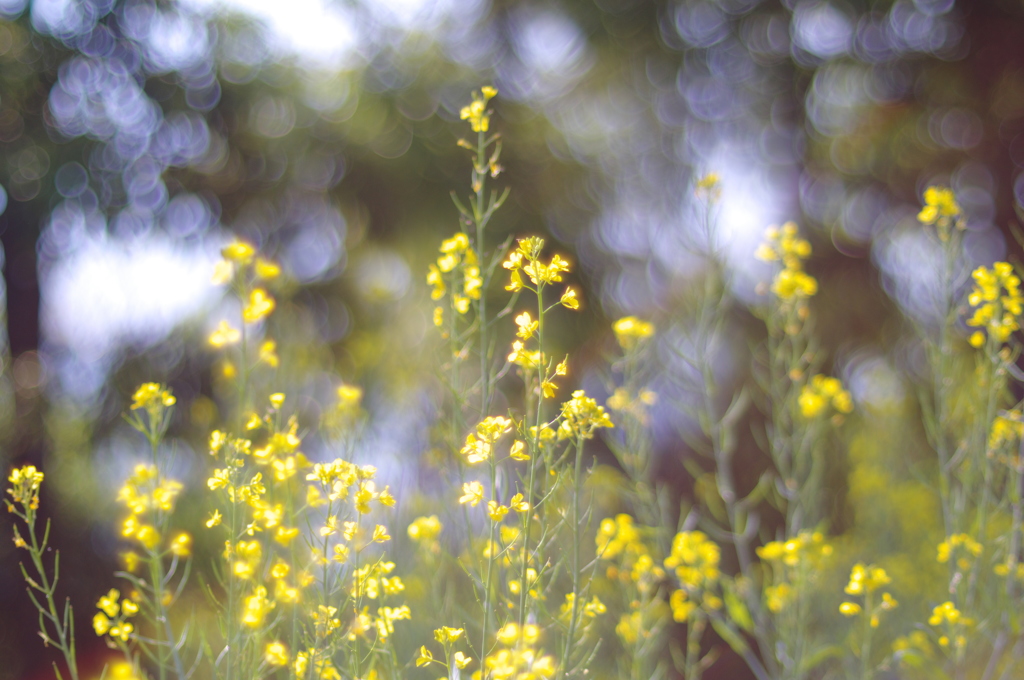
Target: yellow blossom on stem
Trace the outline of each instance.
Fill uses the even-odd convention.
[[[628,316],[620,319],[613,324],[613,331],[620,346],[625,350],[629,350],[636,346],[638,342],[654,335],[655,329],[654,325],[648,322],[645,322],[633,316]]]
[[[459,500],[460,504],[464,504],[469,503],[473,508],[482,500],[484,491],[483,486],[479,481],[468,482],[463,484],[463,494]]]
[[[246,323],[254,323],[268,316],[274,309],[276,305],[275,300],[264,290],[259,287],[251,291],[248,303],[243,310],[243,318]]]
[[[209,344],[216,348],[232,345],[240,341],[242,334],[238,330],[233,328],[226,320],[222,320],[216,330],[209,336],[208,340]]]

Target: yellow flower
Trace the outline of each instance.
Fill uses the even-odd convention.
[[[816,279],[800,270],[786,268],[782,270],[777,274],[772,286],[772,292],[783,300],[812,297],[816,294],[818,285]]]
[[[248,305],[243,310],[243,318],[246,323],[254,323],[266,317],[274,310],[276,302],[264,289],[256,288],[250,294]]]
[[[711,193],[717,191],[720,185],[720,179],[718,173],[710,172],[699,179],[696,185],[697,190]]]
[[[490,86],[484,86],[479,94],[472,92],[472,103],[462,108],[460,112],[460,119],[469,121],[474,132],[487,132],[489,128],[489,113],[486,108],[489,100],[497,95],[497,90]]]
[[[428,665],[435,661],[430,651],[425,646],[421,646],[419,655],[415,661],[416,668]]]
[[[97,612],[94,616],[92,622],[95,633],[98,636],[103,636],[110,630],[111,622],[103,612]]]
[[[169,390],[162,385],[157,383],[144,383],[138,387],[133,396],[133,402],[131,406],[131,410],[136,410],[142,408],[149,410],[158,409],[171,406],[175,404],[176,400]]]
[[[560,304],[569,309],[575,310],[579,309],[579,302],[576,291],[572,287],[567,287],[560,299]]]
[[[133,624],[127,622],[123,622],[110,628],[109,633],[111,637],[120,639],[123,642],[127,642],[131,634],[134,630]]]
[[[234,276],[236,269],[234,263],[227,260],[222,260],[215,264],[214,272],[211,278],[211,282],[215,285],[222,285],[230,282]]]
[[[539,322],[532,319],[529,311],[524,311],[514,319],[518,327],[517,336],[523,340],[527,340],[531,338],[537,330],[539,326]]]
[[[282,643],[278,641],[268,642],[265,648],[264,659],[268,665],[281,667],[286,666],[289,662],[289,657],[286,646]]]
[[[933,608],[932,614],[928,621],[929,625],[936,626],[940,625],[945,621],[954,624],[961,620],[961,613],[950,600]]]
[[[232,328],[226,320],[222,320],[216,330],[209,336],[208,341],[211,346],[218,348],[234,344],[240,341],[241,335],[237,329]]]
[[[383,543],[391,539],[391,537],[387,532],[386,527],[378,524],[375,527],[372,537],[373,542]]]
[[[572,399],[564,403],[562,409],[562,422],[559,429],[558,435],[561,440],[570,437],[581,437],[585,439],[592,438],[595,430],[601,428],[613,428],[614,425],[602,406],[598,405],[595,399],[586,396],[583,390],[573,391]]]
[[[261,626],[266,615],[275,605],[268,600],[266,588],[258,585],[253,594],[244,600],[242,623],[251,628],[257,628]]]
[[[839,607],[840,613],[848,617],[854,616],[860,613],[862,609],[859,604],[852,602],[843,602]]]
[[[853,409],[853,402],[850,393],[842,388],[842,384],[838,379],[818,374],[812,377],[810,383],[802,387],[798,400],[802,416],[807,419],[812,419],[824,413],[830,406],[838,412],[843,414],[850,413]]]
[[[254,247],[247,243],[237,240],[222,249],[221,254],[224,259],[237,264],[244,265],[252,261],[256,251]]]
[[[502,627],[497,633],[497,640],[508,647],[515,643],[519,636],[519,628],[517,624],[513,622],[509,622]]]
[[[493,521],[498,522],[502,521],[509,511],[508,507],[499,504],[493,500],[487,502],[487,515]]]
[[[261,279],[268,280],[273,279],[279,276],[281,272],[280,266],[274,262],[261,258],[257,258],[254,268],[254,272],[257,277]]]
[[[98,609],[102,611],[109,617],[115,617],[118,613],[120,609],[118,602],[120,595],[119,591],[115,589],[111,589],[106,595],[100,598],[96,605]]]
[[[260,345],[259,352],[259,361],[264,363],[273,368],[279,367],[279,358],[276,352],[276,342],[273,340],[266,340]]]
[[[434,636],[436,641],[445,645],[449,645],[459,640],[465,633],[464,629],[460,628],[454,628],[445,626],[434,630]]]
[[[961,215],[961,209],[956,201],[954,193],[950,188],[931,186],[925,190],[924,198],[925,204],[917,216],[920,222],[927,225],[936,224],[942,230],[947,230],[951,223],[955,220],[957,226],[960,227],[960,221],[955,219]]]
[[[529,511],[531,505],[526,501],[525,501],[522,493],[516,493],[511,497],[509,504],[510,508],[520,513]]]
[[[523,441],[516,440],[511,447],[510,452],[510,456],[513,460],[520,461],[525,461],[530,460],[530,455],[525,450],[525,445]]]
[[[1019,290],[1021,282],[1014,272],[1013,267],[1005,262],[995,262],[990,270],[981,266],[972,273],[975,284],[968,298],[969,304],[975,308],[973,314],[966,322],[968,326],[984,328],[991,337],[999,343],[1005,342],[1011,334],[1020,329],[1020,319],[1024,310],[1024,298]],[[980,331],[971,336],[971,344],[977,347],[984,346],[984,337],[978,335]]]
[[[39,500],[39,490],[45,475],[30,464],[11,470],[7,481],[12,485],[7,491],[13,497],[15,502],[27,508],[34,510],[38,508]]]
[[[431,542],[436,539],[444,527],[436,514],[429,517],[419,517],[410,524],[407,531],[410,539],[419,542]]]
[[[616,321],[613,325],[613,330],[617,340],[621,347],[625,350],[632,349],[641,340],[651,337],[655,331],[654,325],[648,322],[642,321],[633,316],[627,316]]]
[[[191,535],[186,532],[179,532],[172,540],[170,546],[170,550],[173,555],[180,557],[185,557],[191,554],[192,539]]]
[[[468,503],[474,508],[483,498],[484,489],[481,483],[477,481],[469,482],[463,484],[463,494],[459,500],[460,504],[464,504]]]
[[[453,660],[455,664],[458,669],[463,669],[467,667],[473,660],[469,657],[465,656],[461,651],[457,651],[453,656]]]

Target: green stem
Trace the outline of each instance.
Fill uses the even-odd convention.
[[[580,578],[581,574],[580,563],[580,541],[579,532],[581,519],[580,514],[580,493],[582,469],[583,434],[578,434],[577,439],[573,485],[573,499],[571,528],[572,534],[572,568],[573,598],[567,635],[559,669],[559,678],[564,678],[571,659],[571,651],[573,647],[578,619],[581,595]]]
[[[74,641],[69,629],[62,624],[62,617],[58,616],[55,602],[53,597],[58,579],[56,574],[51,584],[42,560],[42,550],[36,537],[35,526],[36,513],[31,507],[26,507],[26,514],[22,516],[26,523],[31,544],[29,550],[32,561],[41,584],[37,589],[44,593],[46,601],[46,616],[51,622],[57,635],[56,645],[64,657],[72,680],[79,680]],[[45,628],[39,632],[52,641]],[[49,526],[45,534],[49,534]],[[69,609],[69,622],[71,613]]]

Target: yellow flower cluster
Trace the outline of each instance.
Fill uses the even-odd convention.
[[[19,468],[12,469],[7,480],[11,485],[6,492],[13,497],[15,503],[31,511],[38,509],[39,501],[39,490],[45,475],[30,464]],[[5,499],[5,503],[10,513],[14,511],[13,504]]]
[[[574,438],[591,439],[595,431],[601,428],[613,428],[614,425],[602,406],[598,405],[595,399],[586,396],[584,390],[576,390],[569,401],[564,403],[562,409],[562,420],[557,431],[559,439]]]
[[[1020,291],[1020,278],[1015,274],[1011,265],[1005,262],[995,262],[991,269],[979,267],[972,272],[974,285],[968,299],[970,306],[975,308],[973,314],[966,322],[968,326],[985,329],[990,337],[998,343],[1006,342],[1012,333],[1020,328],[1019,322],[1024,308],[1024,299]],[[985,334],[978,330],[971,335],[969,341],[973,347],[982,347],[985,343]]]
[[[722,599],[714,592],[721,575],[719,567],[720,557],[720,548],[701,531],[678,532],[673,540],[670,555],[663,561],[666,568],[673,569],[680,583],[680,588],[672,592],[669,602],[675,621],[685,621],[693,615],[700,603],[707,610],[719,610],[722,606]]]
[[[94,630],[97,636],[109,635],[113,639],[125,644],[134,631],[134,625],[126,619],[139,613],[139,606],[133,599],[125,598],[119,602],[120,592],[112,588],[106,595],[100,598],[96,605],[99,610],[94,616],[92,622]]]
[[[495,637],[501,646],[484,657],[483,664],[484,671],[478,670],[472,674],[472,680],[539,680],[555,677],[558,669],[554,656],[545,654],[537,648],[541,632],[536,624],[524,624],[521,629],[516,623],[509,622],[500,629]]]
[[[432,286],[431,299],[441,300],[451,288],[451,299],[452,305],[458,314],[463,315],[469,311],[471,300],[480,300],[483,284],[478,258],[466,234],[460,232],[442,242],[440,249],[441,255],[436,262],[428,266],[427,283]],[[444,323],[444,309],[439,306],[434,309],[433,323],[440,328]],[[447,331],[442,333],[447,338]]]
[[[799,237],[797,224],[788,221],[781,228],[771,227],[765,232],[766,242],[760,245],[755,253],[755,258],[768,262],[782,261],[783,267],[776,275],[772,285],[772,292],[782,300],[801,300],[814,296],[817,291],[817,280],[803,271],[803,263],[811,254],[811,247],[809,242]]]
[[[709,200],[717,200],[721,194],[721,181],[718,173],[710,172],[701,177],[697,182],[695,188],[695,192],[698,197],[705,197]]]
[[[273,280],[280,275],[280,268],[277,264],[257,256],[255,248],[250,244],[236,240],[221,250],[222,259],[216,266],[212,282],[218,285],[231,284],[243,301],[242,317],[245,324],[254,324],[267,317],[276,308],[276,301],[263,286],[263,282]],[[217,348],[235,344],[241,339],[241,332],[235,328],[226,320],[222,320],[217,328],[208,338],[209,344]],[[276,365],[277,360],[273,345],[265,345],[261,349],[262,359],[272,366]]]
[[[772,541],[756,549],[757,555],[765,562],[769,564],[772,570],[772,583],[764,586],[764,597],[766,605],[770,611],[777,613],[783,610],[798,594],[799,590],[814,580],[822,559],[831,555],[833,551],[832,547],[820,532],[802,531],[794,538],[784,541]]]
[[[535,236],[518,240],[517,248],[510,253],[502,266],[510,272],[510,283],[505,289],[516,293],[524,288],[533,289],[562,281],[562,274],[570,271],[569,263],[557,254],[553,255],[549,262],[545,264],[540,258],[545,244],[544,239]],[[564,306],[571,309],[579,308],[575,291],[571,288],[567,288],[559,302]],[[524,282],[522,274],[526,275],[534,287]]]
[[[666,574],[653,555],[647,536],[651,531],[635,524],[633,518],[627,514],[618,514],[614,519],[608,518],[602,520],[596,538],[596,553],[598,558],[618,563],[607,568],[606,575],[611,580],[617,580],[625,584],[635,584],[642,594],[655,590],[664,578]]]
[[[938,641],[940,647],[947,648],[952,643],[955,649],[963,649],[966,644],[965,632],[974,623],[973,619],[963,616],[961,612],[952,601],[947,601],[934,607],[927,624],[940,629],[940,634]]]
[[[912,651],[916,653],[924,655],[926,658],[932,656],[932,647],[928,634],[921,630],[915,630],[908,635],[899,637],[894,640],[892,644],[893,651],[897,653]]]
[[[407,532],[410,539],[420,544],[429,544],[436,540],[443,529],[443,525],[436,514],[428,517],[420,517],[414,520],[408,527]]]
[[[844,616],[855,616],[865,611],[869,617],[870,627],[875,628],[879,626],[881,612],[894,609],[899,605],[889,592],[882,592],[880,601],[876,603],[873,594],[882,587],[891,583],[891,579],[881,567],[857,563],[852,568],[849,582],[844,590],[848,595],[861,596],[865,598],[864,608],[857,602],[845,601],[840,605],[839,610]]]
[[[702,532],[698,531],[678,532],[673,540],[670,555],[666,558],[664,563],[667,568],[675,570],[676,575],[683,584],[699,587],[713,583],[719,579],[720,548]]]
[[[131,410],[144,409],[151,412],[172,406],[176,403],[176,399],[171,392],[162,385],[157,383],[144,383],[138,387],[133,396],[133,400],[131,406]]]
[[[950,536],[938,545],[937,554],[937,561],[944,564],[949,562],[952,557],[956,557],[956,563],[959,569],[966,570],[970,568],[971,560],[980,556],[983,550],[983,546],[966,534],[955,534]]]
[[[460,110],[460,118],[463,120],[468,120],[474,132],[487,132],[489,128],[490,113],[487,109],[487,105],[488,101],[497,95],[498,91],[493,86],[483,86],[479,94],[475,92],[472,93],[472,102]]]
[[[628,351],[636,347],[639,342],[653,336],[655,332],[655,326],[651,323],[642,321],[633,316],[628,316],[618,320],[614,323],[612,328],[618,343],[623,350]]]
[[[465,444],[461,451],[468,463],[472,465],[485,461],[491,457],[494,444],[512,429],[512,421],[501,416],[487,417],[477,425],[475,434],[471,433],[467,435]]]
[[[939,231],[940,237],[945,241],[948,237],[950,225],[961,229],[965,226],[961,218],[961,209],[956,200],[954,193],[950,188],[931,186],[926,189],[924,195],[924,204],[917,217],[922,224],[929,225],[936,225]]]
[[[183,488],[180,482],[162,477],[155,465],[138,464],[133,473],[118,492],[117,500],[129,510],[130,514],[122,523],[122,535],[138,542],[148,551],[153,551],[162,540],[160,533],[155,524],[160,524],[160,518],[173,512],[175,500]],[[174,538],[169,548],[175,554],[187,555],[191,540],[184,534]]]
[[[809,384],[803,386],[798,398],[798,404],[803,417],[809,419],[815,418],[826,412],[830,406],[838,413],[847,414],[853,411],[853,403],[850,393],[842,387],[842,383],[839,379],[818,374],[813,376]]]
[[[416,668],[433,664],[439,664],[449,669],[449,675],[457,677],[457,673],[452,672],[451,665],[460,670],[465,668],[472,662],[472,658],[459,651],[453,653],[453,646],[464,637],[465,633],[464,629],[444,626],[434,630],[434,639],[444,647],[446,662],[435,659],[430,651],[425,645],[420,647],[419,654],[415,661]]]
[[[989,436],[988,444],[989,450],[996,450],[1001,448],[1005,445],[1014,446],[1024,434],[1024,416],[1019,409],[1012,409],[996,417],[993,422]]]

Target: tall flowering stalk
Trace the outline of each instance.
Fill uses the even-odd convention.
[[[26,465],[12,470],[7,479],[10,486],[5,491],[12,499],[3,499],[7,510],[23,523],[21,530],[16,523],[14,529],[14,546],[28,553],[31,566],[31,572],[22,561],[19,566],[27,586],[27,592],[39,614],[39,633],[45,643],[58,649],[63,657],[71,680],[78,680],[79,676],[76,654],[73,610],[70,601],[65,602],[63,608],[58,608],[55,597],[60,567],[60,552],[55,552],[53,557],[52,578],[43,557],[49,550],[50,523],[49,518],[40,538],[37,528],[40,489],[45,475],[33,465]],[[54,672],[58,680],[63,678],[60,668],[54,663]]]

